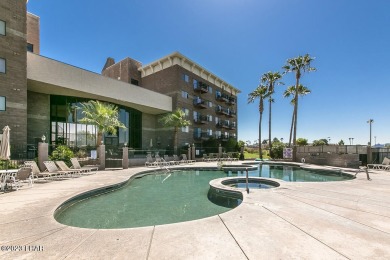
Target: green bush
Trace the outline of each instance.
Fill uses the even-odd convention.
[[[75,156],[72,150],[68,147],[64,145],[59,145],[52,153],[52,155],[48,158],[53,161],[59,160],[57,161],[64,161],[69,167],[71,164],[71,163],[70,159],[74,157],[76,157]]]

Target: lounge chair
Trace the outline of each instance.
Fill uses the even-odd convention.
[[[72,171],[76,173],[80,176],[83,174],[88,173],[92,172],[90,171],[92,170],[87,168],[81,169],[72,169],[68,167],[64,161],[55,161],[55,162],[62,172],[63,171],[68,171],[68,172]]]
[[[211,161],[209,156],[207,154],[203,154],[202,162],[203,161],[210,162]]]
[[[38,166],[35,161],[25,161],[24,164],[24,166],[30,167],[32,170],[33,176],[32,174],[33,180],[33,181],[42,180],[46,181],[51,180],[55,177],[49,172],[41,172]]]
[[[177,155],[173,155],[174,160],[178,166],[179,165],[185,163],[187,162],[185,162],[178,157]]]
[[[171,165],[167,162],[157,154],[155,156],[155,162],[157,165],[158,166],[167,166]]]
[[[99,167],[95,166],[83,166],[82,168],[77,158],[71,158],[72,168],[73,169],[84,169],[88,170],[89,169],[91,173],[97,173],[97,172],[99,169]]]
[[[191,160],[187,159],[187,158],[186,154],[182,154],[182,160],[189,164],[191,164],[197,161],[194,160]]]
[[[367,164],[367,166],[369,169],[371,165],[372,169],[387,170],[389,170],[390,168],[390,159],[386,157],[384,157],[382,164]]]
[[[52,174],[57,176],[59,178],[74,177],[74,175],[78,172],[74,170],[66,171],[58,169],[54,161],[45,161],[43,162],[48,171]]]
[[[164,155],[164,161],[168,163],[170,165],[177,165],[180,163],[178,161],[174,160],[170,160],[168,156],[169,155]]]
[[[21,186],[21,183],[26,181],[28,182],[28,186],[33,186],[32,168],[30,167],[24,166],[26,167],[21,167],[17,172],[13,173],[11,173],[8,177],[7,176],[5,181],[7,188],[16,188],[17,191]]]
[[[157,162],[153,160],[152,156],[149,153],[146,157],[145,167],[156,167],[158,166]]]

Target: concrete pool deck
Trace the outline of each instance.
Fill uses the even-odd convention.
[[[61,181],[55,181],[40,184],[36,183],[33,188],[25,188],[18,191],[0,194],[0,259],[200,259],[390,259],[390,172],[370,170],[371,182],[366,179],[365,173],[359,173],[356,179],[341,182],[311,183],[284,183],[278,188],[267,190],[251,190],[249,194],[244,194],[244,202],[233,210],[213,217],[181,223],[138,228],[104,230],[78,228],[63,225],[55,221],[53,214],[56,208],[66,200],[85,191],[124,181],[133,175],[150,168],[141,167],[124,170],[99,172],[94,175]],[[194,167],[216,166],[216,162],[190,164]]]

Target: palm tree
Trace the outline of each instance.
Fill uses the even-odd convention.
[[[294,100],[294,116],[293,123],[294,121],[293,138],[293,160],[296,161],[296,148],[295,150],[296,142],[296,138],[298,118],[298,100],[299,92],[298,94],[299,88],[299,82],[302,75],[302,73],[307,72],[316,71],[315,67],[311,67],[311,63],[314,59],[312,56],[311,58],[309,54],[306,54],[306,55],[293,58],[287,60],[286,65],[282,68],[286,71],[283,73],[294,72],[295,74],[296,83],[295,86],[296,86]]]
[[[272,98],[272,94],[274,93],[274,89],[276,85],[284,85],[284,83],[280,81],[282,77],[282,75],[278,72],[268,72],[264,74],[263,74],[260,80],[263,85],[267,86],[268,90],[269,104],[269,146],[270,156],[272,159],[272,146],[271,129],[272,109],[272,104],[274,100]]]
[[[288,97],[293,96],[293,98],[290,103],[293,105],[294,105],[295,95],[295,86],[289,86],[285,91],[283,95],[283,97],[287,98]],[[311,90],[300,84],[299,87],[298,92],[300,96],[304,96],[311,93]],[[292,133],[295,119],[294,114],[294,112],[293,112],[291,125],[290,132],[289,141],[289,145],[287,146],[291,147]]]
[[[178,144],[177,146],[178,140],[178,131],[179,127],[183,127],[191,125],[190,121],[186,119],[186,115],[185,114],[182,110],[178,108],[174,112],[166,114],[166,115],[162,117],[159,121],[161,123],[166,127],[173,127],[174,129],[174,153],[177,154]]]
[[[96,146],[100,145],[102,140],[103,134],[107,132],[110,133],[115,134],[118,127],[123,128],[127,128],[123,123],[119,121],[118,113],[118,109],[115,105],[108,103],[91,100],[91,101],[85,103],[81,103],[81,107],[78,107],[78,109],[81,109],[84,116],[80,121],[82,123],[91,124],[96,126],[98,133]]]
[[[259,101],[259,114],[260,112],[259,121],[259,153],[260,159],[264,158],[262,156],[261,134],[262,116],[264,109],[264,99],[268,97],[268,90],[267,86],[261,85],[259,85],[255,90],[248,95],[248,103],[253,103],[258,97]]]

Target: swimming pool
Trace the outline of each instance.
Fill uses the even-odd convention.
[[[312,169],[302,168],[298,166],[290,165],[259,164],[257,170],[248,171],[248,175],[251,177],[274,178],[289,182],[318,182],[341,181],[350,180],[355,178],[354,176],[337,171],[325,170],[316,170]],[[242,177],[246,175],[245,171],[227,171],[228,177]]]
[[[59,208],[55,214],[55,219],[62,224],[79,227],[106,229],[125,228],[157,225],[180,222],[203,218],[219,214],[227,211],[235,207],[241,203],[242,199],[242,195],[220,198],[219,194],[209,193],[209,181],[216,178],[227,177],[223,171],[205,170],[207,171],[191,170],[182,170],[148,175],[132,180],[120,188],[102,195],[100,191],[83,196],[79,201],[77,198]]]
[[[54,216],[57,221],[66,225],[85,228],[108,229],[139,227],[158,225],[181,222],[204,218],[224,213],[239,205],[242,201],[242,195],[239,191],[235,192],[228,191],[216,193],[209,186],[209,181],[220,178],[245,176],[245,172],[227,172],[215,170],[202,170],[190,169],[141,175],[124,184],[120,184],[77,196],[67,201],[57,209]],[[250,171],[249,176],[254,177],[262,177],[282,179],[288,181],[327,181],[344,180],[351,177],[336,172],[324,171],[320,172],[304,170],[297,167],[287,166],[261,165],[258,170]],[[237,183],[235,187],[242,188],[242,183]],[[268,188],[263,185],[256,188]]]

